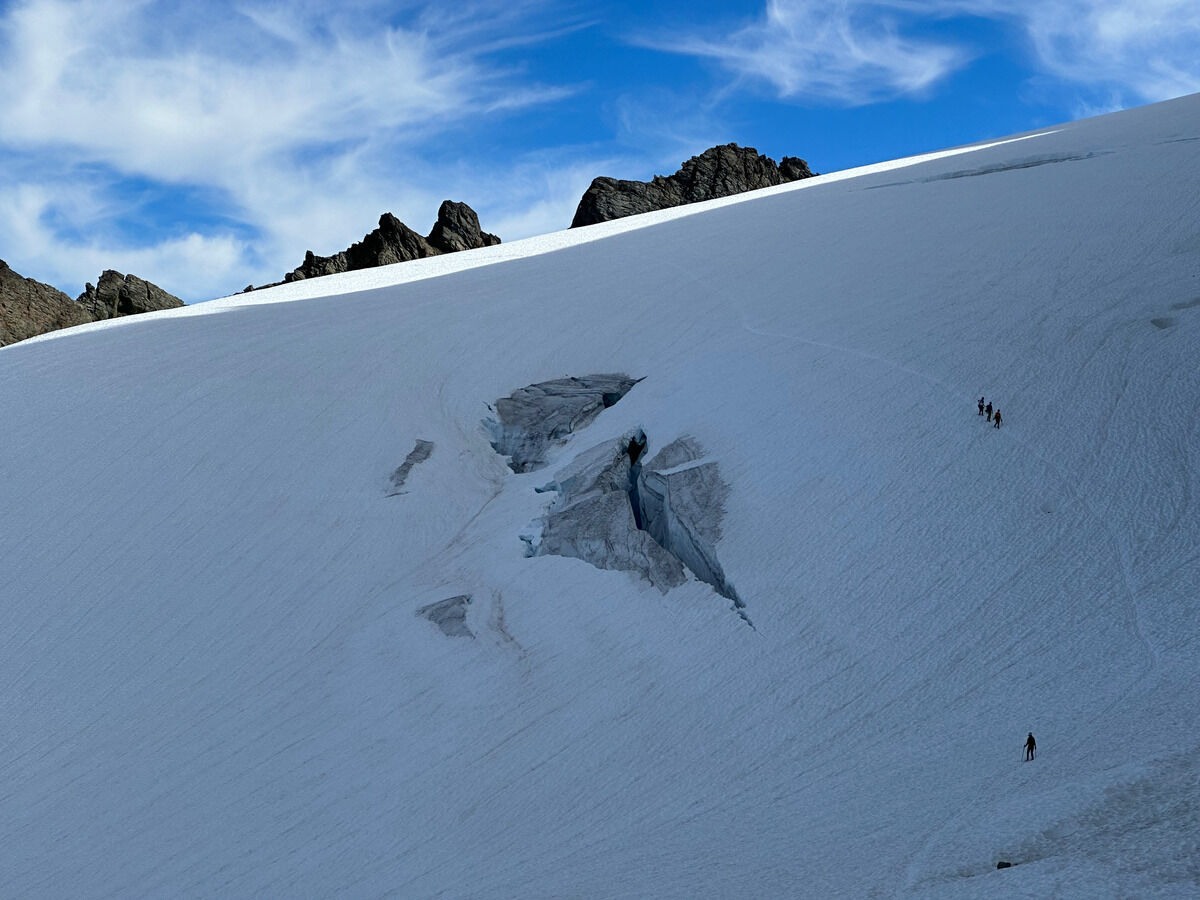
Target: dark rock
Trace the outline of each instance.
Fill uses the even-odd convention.
[[[311,250],[306,252],[305,259],[301,266],[284,277],[285,282],[289,282],[427,257],[440,253],[421,236],[405,225],[389,212],[380,217],[378,228],[365,236],[362,241],[354,244],[346,250],[329,257],[316,256]]]
[[[428,237],[423,237],[388,212],[380,216],[379,227],[346,250],[328,257],[320,257],[308,250],[303,264],[284,277],[285,282],[392,264],[447,253],[499,244],[501,238],[481,231],[477,214],[466,204],[445,200],[439,210],[438,219]]]
[[[22,276],[12,270],[4,261],[0,259],[0,347],[40,334],[92,321],[94,317],[66,294],[49,285]]]
[[[0,259],[0,346],[40,334],[89,322],[150,311],[183,306],[182,301],[153,284],[136,277],[108,270],[101,275],[98,286],[87,284],[85,291],[75,300],[53,287],[19,275]]]
[[[133,275],[125,275],[113,270],[106,270],[101,275],[96,286],[88,283],[76,302],[90,312],[96,321],[121,316],[184,306],[182,301],[155,285]]]
[[[813,177],[819,173],[812,172],[806,161],[797,157],[784,156],[781,160],[779,166],[779,173],[783,184],[806,178]]]
[[[607,177],[595,178],[581,200],[570,227],[577,227],[637,214],[723,197],[814,176],[805,161],[795,157],[785,157],[779,166],[752,148],[742,148],[732,143],[714,147],[683,163],[679,171],[669,177],[657,176],[650,182],[619,180]]]
[[[447,253],[501,244],[500,238],[493,234],[482,232],[477,214],[468,204],[446,200],[439,209],[437,221],[427,239],[429,243],[443,253]]]
[[[997,869],[1003,869],[1012,867],[1014,865],[1010,862],[1006,861],[999,861],[996,866]]]

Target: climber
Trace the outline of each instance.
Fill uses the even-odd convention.
[[[1025,761],[1033,760],[1035,756],[1036,746],[1036,742],[1031,732],[1030,732],[1025,743]]]
[[[988,423],[992,421],[993,409],[992,403],[988,402],[985,408],[986,415]]]
[[[985,401],[982,395],[978,402],[978,415],[983,417],[985,408]]]
[[[1002,418],[1000,410],[997,408],[994,413],[994,428],[1000,428],[1002,423]]]

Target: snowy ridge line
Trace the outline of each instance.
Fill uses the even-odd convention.
[[[497,245],[385,266],[330,275],[257,290],[251,295],[236,294],[207,302],[226,308],[339,295],[400,285],[518,259],[524,259],[558,251],[666,222],[771,196],[881,173],[1057,133],[1057,128],[1036,133],[881,162],[724,197],[626,217],[592,225],[517,240]]]
[[[379,267],[323,276],[221,297],[168,310],[155,311],[130,317],[98,321],[35,336],[18,343],[25,344],[156,319],[216,314],[245,307],[283,303],[363,292],[413,283],[486,266],[543,255],[663,223],[766,197],[878,174],[1058,133],[1058,128],[1035,133],[872,164],[733,195],[499,244]]]

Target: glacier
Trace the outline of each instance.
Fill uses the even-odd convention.
[[[1021,135],[494,247],[319,279],[41,336],[0,350],[0,696],[3,706],[0,896],[680,897],[1193,897],[1199,893],[1200,737],[1195,710],[1200,678],[1200,424],[1200,208],[1190,186],[1200,157],[1200,94]],[[585,468],[588,452],[641,433],[647,462],[679,439],[696,448],[657,474],[708,479],[722,514],[701,536],[755,626],[749,629],[714,585],[683,572],[669,588],[568,555],[526,554],[558,473]],[[588,373],[630,373],[637,386],[537,447],[538,471],[515,471],[493,446],[496,397]],[[1004,411],[1005,428],[987,428],[974,409],[981,393]],[[1026,731],[1038,737],[1038,759],[1021,762]]]

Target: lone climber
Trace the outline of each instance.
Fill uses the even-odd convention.
[[[988,402],[985,408],[986,415],[988,423],[992,421],[993,409],[992,403]]]
[[[978,403],[978,416],[984,416],[985,402],[984,397],[981,396]]]
[[[1029,761],[1034,759],[1036,750],[1036,742],[1031,732],[1030,732],[1025,743],[1025,761]]]
[[[1002,423],[1002,418],[1000,410],[997,408],[994,413],[994,428],[1000,428]]]

